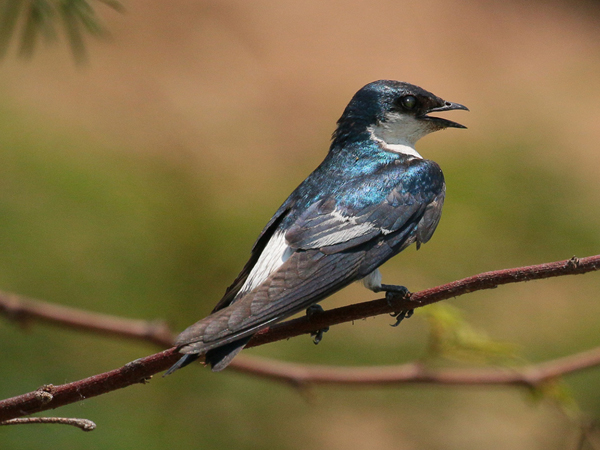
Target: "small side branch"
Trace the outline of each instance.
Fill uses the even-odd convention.
[[[18,418],[0,422],[0,426],[9,425],[32,424],[58,424],[74,426],[84,431],[91,431],[96,428],[96,424],[92,421],[87,419],[54,417],[32,417],[30,418]]]

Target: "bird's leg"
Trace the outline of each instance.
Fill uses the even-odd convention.
[[[406,300],[410,298],[411,294],[409,290],[406,287],[398,285],[391,285],[381,284],[381,275],[377,269],[363,280],[366,287],[374,292],[385,292],[386,300],[389,306],[394,307],[394,302],[398,300]],[[395,313],[391,313],[392,317],[396,318],[396,322],[390,326],[397,327],[401,321],[412,316],[414,309],[410,309],[408,310],[402,310]]]
[[[381,284],[381,289],[379,290],[386,292],[386,300],[388,304],[392,307],[394,306],[394,301],[399,300],[405,300],[410,299],[411,293],[405,286],[397,285],[389,285]],[[397,312],[389,314],[393,317],[396,318],[396,322],[390,326],[397,327],[405,318],[409,318],[413,315],[414,311],[412,308],[407,310],[401,310]]]
[[[315,315],[323,312],[324,310],[319,304],[315,304],[310,306],[306,309],[306,314],[309,320]],[[316,346],[322,339],[325,332],[329,331],[329,326],[324,328],[316,331],[311,332],[311,337],[313,337],[313,341]]]

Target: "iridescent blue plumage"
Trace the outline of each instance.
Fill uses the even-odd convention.
[[[413,243],[420,245],[430,239],[439,221],[445,193],[444,176],[436,162],[423,159],[414,148],[415,141],[428,133],[448,127],[465,128],[449,120],[427,116],[430,112],[467,108],[458,104],[447,102],[416,86],[395,81],[383,80],[368,84],[357,92],[339,120],[328,155],[318,168],[291,194],[266,225],[254,246],[249,261],[209,316],[186,329],[177,340],[180,351],[186,354],[167,374],[204,355],[215,371],[223,369],[257,331],[307,308],[350,283],[371,276],[381,264]],[[385,290],[387,286],[370,282],[372,290]]]

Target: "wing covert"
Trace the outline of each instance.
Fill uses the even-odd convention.
[[[390,174],[375,173],[373,183],[368,178],[355,181],[356,187],[348,186],[343,189],[345,196],[337,197],[336,192],[314,203],[301,214],[288,229],[285,239],[290,247],[303,250],[319,249],[325,253],[334,253],[355,247],[383,235],[395,234],[407,226],[421,224],[422,218],[427,216],[418,237],[420,242],[427,242],[439,220],[445,189],[442,173],[437,164],[430,161],[421,161],[417,169],[399,171],[396,166],[389,167]],[[387,175],[385,184],[381,184],[382,175]],[[423,171],[423,164],[428,169]]]

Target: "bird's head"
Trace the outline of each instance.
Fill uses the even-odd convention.
[[[368,84],[359,90],[351,100],[338,122],[338,127],[333,136],[334,144],[358,140],[368,137],[382,142],[384,146],[394,146],[399,145],[413,147],[417,140],[432,132],[450,127],[457,128],[466,128],[465,126],[443,118],[427,115],[432,113],[459,109],[468,111],[468,108],[460,104],[446,101],[419,87],[408,83],[389,80],[380,80]]]

